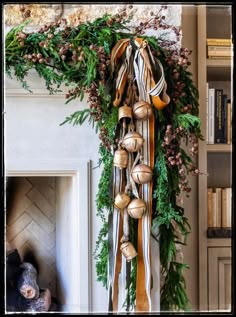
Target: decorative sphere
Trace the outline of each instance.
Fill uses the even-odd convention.
[[[137,132],[133,131],[134,132],[129,132],[125,135],[122,143],[124,147],[125,147],[127,151],[132,152],[137,152],[142,147],[144,140],[142,136]]]
[[[137,199],[133,199],[129,204],[127,208],[128,213],[132,218],[137,219],[141,218],[145,212],[146,210],[146,204],[144,200],[139,198],[135,198]]]
[[[133,113],[134,117],[138,120],[147,120],[152,114],[153,113],[152,106],[148,103],[142,100],[137,102],[133,105]]]
[[[151,167],[145,164],[140,164],[135,166],[131,174],[134,181],[139,184],[144,184],[150,182],[152,179],[152,172]]]

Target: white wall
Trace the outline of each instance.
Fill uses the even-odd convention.
[[[69,125],[58,126],[64,121],[65,117],[78,110],[88,106],[86,101],[82,103],[75,101],[65,106],[64,94],[50,96],[44,86],[44,82],[37,77],[32,71],[29,78],[29,82],[34,94],[29,93],[24,91],[16,80],[10,80],[5,77],[5,122],[5,167],[9,161],[43,159],[41,160],[54,159],[78,159],[78,161],[83,159],[92,161],[92,167],[96,167],[98,160],[98,153],[99,139],[92,127],[86,122],[82,127]],[[95,247],[95,242],[101,225],[99,220],[96,216],[96,210],[95,201],[98,181],[100,176],[101,168],[92,169],[91,196],[91,205],[92,209],[91,222],[92,226],[91,231],[92,251]],[[106,311],[107,305],[107,293],[100,283],[96,282],[95,263],[93,259],[92,280],[92,309],[95,311]]]

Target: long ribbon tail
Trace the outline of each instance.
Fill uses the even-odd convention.
[[[123,222],[120,216],[120,212],[115,208],[113,208],[113,212],[109,215],[108,222],[109,227],[108,230],[108,250],[109,254],[108,265],[108,311],[117,311],[118,307],[118,292],[117,285],[118,273],[121,268],[121,256],[119,251],[120,245],[120,239],[122,235],[122,230]],[[122,186],[122,180],[121,173],[122,171],[115,167],[113,167],[113,198],[119,192]]]
[[[142,190],[141,195],[147,206],[147,210],[144,216],[139,220],[138,229],[138,254],[139,254],[137,270],[136,289],[136,311],[151,311],[151,259],[150,250],[151,246],[150,241],[151,228],[152,210],[152,182],[142,185]],[[138,40],[138,48],[136,51],[134,61],[135,76],[139,92],[139,99],[149,102],[151,97],[149,93],[150,90],[154,81],[151,66],[151,62],[146,51],[146,44],[144,48]],[[142,135],[145,140],[143,147],[143,162],[148,165],[153,169],[154,167],[154,117],[153,115],[146,121],[136,121],[136,130]],[[160,73],[161,75],[156,85],[156,94],[157,92],[157,87],[159,87],[159,94],[163,88],[164,82],[164,78],[162,75],[162,69],[159,64]],[[143,281],[145,281],[145,289],[143,286]]]

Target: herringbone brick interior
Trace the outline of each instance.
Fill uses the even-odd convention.
[[[13,247],[18,249],[18,251],[23,259],[25,253],[30,250],[35,256],[39,265],[38,283],[40,288],[49,288],[53,296],[56,296],[56,235],[56,212],[55,189],[55,177],[15,177],[13,180],[13,189],[6,199],[10,202],[7,209],[6,224],[7,222],[6,235],[7,241],[10,242]]]

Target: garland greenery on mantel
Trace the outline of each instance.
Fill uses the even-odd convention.
[[[9,31],[6,36],[5,43],[5,65],[7,74],[11,77],[15,75],[25,89],[31,91],[26,81],[27,74],[30,69],[35,69],[39,76],[43,78],[50,94],[58,92],[62,83],[69,87],[66,95],[67,103],[76,98],[82,100],[87,93],[89,107],[71,114],[62,124],[69,123],[82,125],[87,118],[98,133],[101,141],[99,149],[99,161],[103,168],[96,198],[97,214],[101,219],[103,224],[97,239],[95,253],[97,275],[98,279],[106,288],[107,282],[108,240],[108,214],[112,211],[113,201],[110,191],[110,183],[113,166],[113,152],[116,147],[116,131],[118,119],[118,107],[113,107],[114,90],[110,76],[111,72],[110,64],[111,50],[119,39],[137,36],[144,38],[148,43],[154,57],[160,61],[163,66],[167,85],[167,92],[170,97],[170,102],[167,107],[160,111],[153,107],[155,118],[156,135],[155,142],[155,166],[153,174],[153,185],[152,235],[159,241],[162,272],[165,280],[161,290],[161,310],[168,311],[188,309],[188,299],[186,294],[183,273],[183,269],[188,268],[187,264],[177,262],[176,255],[176,244],[185,244],[185,238],[189,232],[190,228],[182,207],[178,205],[177,196],[184,192],[188,196],[191,189],[188,184],[187,175],[198,175],[199,172],[192,159],[197,154],[198,144],[198,139],[202,139],[198,114],[198,93],[192,79],[192,74],[188,71],[190,50],[184,48],[180,48],[176,45],[180,35],[179,29],[165,23],[165,5],[155,15],[152,11],[149,22],[141,22],[134,33],[130,33],[126,25],[134,17],[128,16],[125,10],[114,16],[106,15],[91,22],[83,23],[75,27],[67,25],[66,19],[46,25],[36,32],[26,33],[24,29],[29,20]],[[134,260],[126,302],[127,310],[135,305],[136,264]],[[145,36],[145,29],[163,30],[162,34],[158,39],[153,36]],[[170,29],[175,35],[177,40],[168,41],[165,35]],[[136,224],[134,220],[130,228],[135,228]],[[181,147],[185,141],[187,150]]]

